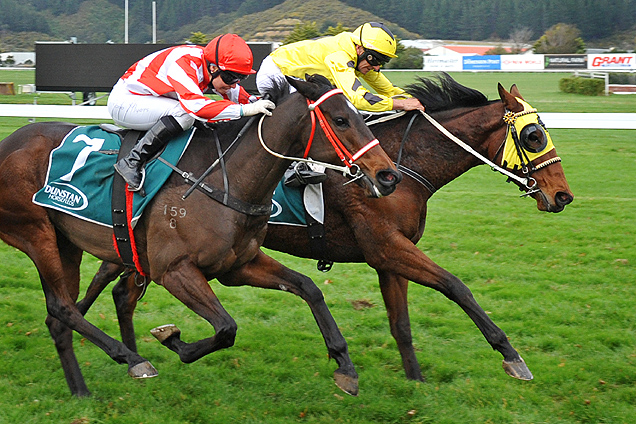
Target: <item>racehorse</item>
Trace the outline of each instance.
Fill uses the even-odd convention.
[[[134,229],[141,270],[214,327],[215,335],[193,343],[182,342],[177,327],[163,326],[152,331],[162,344],[179,354],[181,361],[189,363],[217,350],[233,346],[237,324],[224,309],[207,282],[214,278],[228,286],[249,285],[292,292],[307,301],[323,335],[329,354],[339,365],[334,374],[337,383],[346,393],[357,394],[357,374],[349,356],[346,343],[325,303],[321,292],[309,278],[287,268],[261,252],[259,248],[264,239],[273,191],[294,157],[303,154],[353,176],[368,196],[376,197],[391,194],[401,177],[358,113],[340,90],[335,90],[324,77],[314,76],[305,81],[289,81],[299,92],[290,95],[287,84],[269,94],[277,106],[271,117],[262,116],[257,127],[251,126],[232,150],[228,146],[245,124],[245,120],[218,124],[215,130],[225,151],[223,172],[217,167],[202,180],[206,187],[225,187],[227,204],[248,204],[248,212],[235,210],[207,197],[202,190],[196,190],[183,200],[184,193],[189,186],[183,175],[173,174],[149,205]],[[113,264],[122,264],[114,247],[112,229],[34,204],[31,198],[44,185],[50,154],[75,125],[65,123],[34,123],[18,129],[0,144],[0,238],[28,255],[37,268],[45,296],[48,315],[46,322],[58,352],[70,391],[75,396],[90,395],[72,347],[72,330],[76,331],[99,347],[118,363],[127,363],[130,376],[137,378],[152,377],[158,373],[149,362],[87,321],[76,305],[79,289],[79,266],[84,251]],[[198,130],[179,163],[179,167],[200,176],[218,155],[210,129]],[[314,114],[318,115],[323,130],[313,128]],[[178,222],[167,212],[175,208],[179,211]]]
[[[381,291],[387,310],[391,333],[396,340],[407,379],[424,380],[412,342],[407,297],[408,281],[437,290],[456,303],[467,313],[493,348],[502,354],[504,371],[515,379],[532,380],[532,374],[505,334],[490,318],[475,300],[469,288],[458,278],[436,264],[416,246],[424,232],[428,201],[437,190],[474,167],[487,161],[503,164],[508,139],[512,139],[513,120],[533,119],[531,123],[515,130],[520,144],[519,155],[525,155],[524,150],[540,152],[530,163],[524,162],[509,178],[535,200],[539,211],[560,212],[574,200],[555,149],[540,150],[547,142],[548,135],[535,113],[524,105],[522,96],[514,84],[509,92],[499,85],[500,100],[489,101],[482,93],[459,84],[446,74],[442,74],[438,81],[421,79],[406,90],[420,100],[437,123],[442,124],[448,136],[418,112],[410,112],[393,119],[379,119],[371,128],[389,155],[397,161],[405,177],[393,194],[387,198],[368,200],[359,188],[352,185],[343,185],[344,179],[332,172],[323,184],[324,210],[324,245],[322,251],[316,249],[306,229],[301,227],[278,225],[269,225],[264,247],[301,257],[338,262],[366,262],[377,271]],[[121,279],[113,290],[123,341],[134,350],[135,344],[132,315],[141,289],[133,284],[133,277]],[[80,305],[86,310],[109,282],[115,280],[124,269],[113,264],[103,263]],[[463,148],[449,139],[449,135],[468,145],[469,149]]]

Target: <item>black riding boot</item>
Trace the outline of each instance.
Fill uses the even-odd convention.
[[[128,185],[128,191],[138,191],[142,188],[145,177],[145,171],[144,167],[147,161],[159,152],[167,143],[171,139],[184,130],[182,128],[173,116],[164,116],[138,141],[128,154],[114,165],[116,171],[121,175]]]

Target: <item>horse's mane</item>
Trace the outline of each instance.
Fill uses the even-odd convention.
[[[290,84],[286,79],[282,78],[278,78],[272,81],[273,85],[267,88],[263,95],[263,96],[268,98],[277,105],[283,102],[290,94],[289,90]]]
[[[325,77],[318,74],[306,75],[305,81],[312,84],[310,86],[306,86],[302,93],[311,100],[318,100],[323,94],[336,87]],[[274,79],[272,86],[267,89],[264,94],[277,105],[281,103],[290,96],[289,88],[291,84],[290,80],[301,83],[304,81],[296,79],[292,77]]]
[[[489,103],[487,97],[479,91],[463,86],[453,79],[449,74],[441,72],[432,79],[428,79],[417,77],[418,82],[406,86],[405,91],[409,94],[418,99],[426,108],[426,112],[437,112],[462,107],[470,107],[481,106]]]

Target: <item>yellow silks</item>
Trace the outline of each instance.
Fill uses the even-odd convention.
[[[502,165],[507,168],[513,170],[521,167],[521,160],[516,148],[512,133],[513,126],[518,136],[526,125],[533,124],[539,124],[539,119],[536,109],[532,108],[528,103],[519,98],[515,99],[524,106],[524,111],[516,113],[507,112],[503,119],[508,123],[508,128],[503,155]],[[547,129],[544,128],[547,140],[545,148],[538,152],[534,153],[520,147],[527,156],[527,161],[524,156],[524,162],[531,161],[546,154],[554,148],[553,143]]]

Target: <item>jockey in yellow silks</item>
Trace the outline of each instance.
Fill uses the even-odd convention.
[[[313,40],[305,40],[281,46],[269,55],[261,65],[256,78],[257,86],[261,93],[273,85],[273,81],[287,75],[305,79],[305,75],[320,74],[329,79],[336,87],[340,88],[357,109],[372,112],[382,112],[392,110],[424,110],[424,106],[416,99],[406,95],[404,90],[395,86],[380,71],[381,66],[395,56],[397,42],[389,29],[381,23],[370,22],[362,25],[353,32],[346,32]],[[363,79],[376,93],[372,93],[363,86],[359,79]]]

